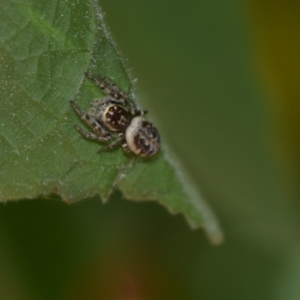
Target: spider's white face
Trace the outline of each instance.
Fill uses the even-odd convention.
[[[129,150],[139,156],[146,157],[152,156],[156,154],[160,148],[160,137],[157,130],[152,123],[151,123],[146,119],[142,117],[138,116],[139,117],[134,117],[129,125],[126,129],[125,134],[125,139]]]

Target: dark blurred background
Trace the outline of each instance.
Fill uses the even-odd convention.
[[[234,1],[206,0],[202,1],[154,0],[99,0],[105,14],[105,19],[133,77],[138,79],[135,88],[142,103],[156,120],[164,138],[182,160],[219,218],[226,235],[225,243],[218,247],[211,246],[201,230],[191,231],[182,216],[172,216],[162,207],[155,203],[138,204],[125,201],[117,191],[108,203],[103,205],[98,197],[73,205],[64,204],[58,199],[50,199],[9,203],[0,206],[0,299],[110,299],[114,300],[163,299],[300,299],[299,214],[299,134],[300,4],[295,1]]]

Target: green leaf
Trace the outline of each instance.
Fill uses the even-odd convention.
[[[39,0],[12,1],[6,0],[0,3],[0,56],[1,60],[0,77],[0,99],[1,103],[0,118],[0,201],[27,198],[34,198],[41,195],[46,196],[52,193],[59,194],[64,201],[72,202],[99,194],[103,200],[107,200],[114,188],[119,188],[128,199],[141,200],[156,200],[165,206],[173,213],[182,213],[194,228],[203,227],[213,242],[218,243],[222,241],[222,234],[215,218],[177,160],[172,157],[164,142],[160,154],[149,160],[128,157],[120,150],[98,154],[100,144],[83,139],[74,129],[73,124],[82,124],[69,105],[69,100],[74,99],[83,110],[87,109],[92,98],[103,97],[102,92],[83,76],[87,70],[97,74],[102,74],[110,78],[126,92],[131,92],[131,82],[103,21],[100,9],[96,2],[85,1]]]

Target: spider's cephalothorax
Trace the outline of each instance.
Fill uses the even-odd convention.
[[[72,101],[70,102],[72,107],[75,111],[86,124],[90,127],[95,133],[85,132],[78,126],[74,126],[84,137],[102,142],[110,142],[107,146],[102,147],[99,151],[100,152],[112,149],[121,145],[127,153],[132,153],[144,157],[150,157],[157,153],[160,148],[160,137],[158,131],[152,123],[142,116],[148,112],[142,110],[138,110],[133,102],[129,98],[127,94],[106,78],[100,76],[94,77],[89,73],[84,74],[104,91],[108,96],[102,99],[94,99],[87,113],[82,112],[80,108]]]

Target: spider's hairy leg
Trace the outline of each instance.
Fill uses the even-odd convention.
[[[70,105],[82,120],[97,134],[102,137],[106,137],[108,136],[107,131],[102,127],[103,126],[88,114],[82,112],[82,111],[77,105],[74,101],[70,101]]]
[[[109,136],[105,137],[98,135],[94,133],[86,132],[80,127],[77,125],[74,126],[77,131],[83,136],[88,139],[96,140],[101,142],[105,142],[109,141],[111,137]]]
[[[108,145],[103,147],[97,151],[99,152],[97,153],[100,153],[106,151],[111,150],[118,147],[119,146],[124,142],[124,135],[122,134],[120,134],[118,138]]]
[[[129,98],[127,94],[123,91],[115,84],[107,78],[101,75],[93,76],[91,73],[87,72],[84,74],[91,80],[102,90],[107,94],[111,96],[115,99],[122,101],[121,104],[126,105],[127,103],[130,107],[131,112],[135,112],[137,110],[135,105]]]
[[[122,100],[113,98],[111,96],[107,96],[107,97],[101,99],[97,98],[92,100],[91,104],[93,105],[91,106],[98,106],[107,104],[112,103],[122,105],[124,104]]]
[[[122,99],[126,102],[129,101],[127,94],[123,91],[115,84],[107,78],[103,76],[100,75],[94,76],[90,73],[86,72],[85,75],[90,79],[102,90],[107,94],[112,96],[113,98],[118,99]]]

